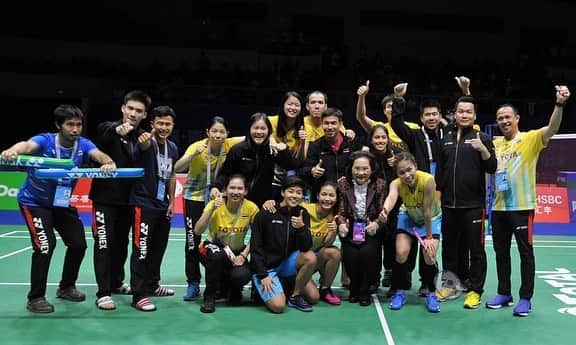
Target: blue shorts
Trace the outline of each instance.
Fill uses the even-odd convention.
[[[256,276],[258,275],[253,275],[252,278],[253,283],[259,294],[261,298],[265,303],[272,299],[275,296],[280,294],[284,292],[279,277],[289,277],[297,275],[297,258],[301,251],[293,251],[288,257],[283,260],[279,266],[274,269],[268,269],[268,276],[272,279],[273,285],[273,291],[271,292],[264,291],[261,281],[262,280]]]
[[[416,230],[422,238],[426,237],[426,229],[424,224],[418,224],[413,221],[406,212],[400,212],[397,217],[397,232],[404,232],[414,236],[413,229],[415,228]],[[431,224],[432,230],[432,235],[441,235],[441,227],[442,217],[439,218],[432,220]]]

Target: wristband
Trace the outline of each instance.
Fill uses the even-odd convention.
[[[555,106],[562,108],[563,106],[564,108],[565,103],[557,102],[556,101]]]

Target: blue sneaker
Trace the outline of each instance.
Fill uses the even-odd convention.
[[[440,312],[440,307],[437,296],[433,293],[428,293],[426,297],[426,307],[428,311],[432,313],[436,313]]]
[[[497,294],[495,297],[485,303],[486,307],[490,309],[498,309],[502,307],[506,307],[514,305],[513,304],[513,298],[511,295],[507,295]]]
[[[514,308],[513,313],[514,316],[518,316],[523,317],[528,316],[531,311],[531,304],[530,300],[526,299],[520,299],[516,307]]]
[[[185,301],[192,301],[196,299],[199,295],[200,290],[199,285],[199,283],[195,282],[192,283],[189,283],[187,289],[186,293],[183,297],[184,302]]]
[[[406,302],[406,297],[404,293],[405,292],[398,291],[400,292],[397,292],[392,296],[391,301],[389,307],[392,310],[400,310],[402,307]]]

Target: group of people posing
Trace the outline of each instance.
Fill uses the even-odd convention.
[[[143,179],[93,179],[90,194],[93,205],[94,269],[98,288],[95,305],[104,311],[117,308],[112,294],[132,294],[132,306],[141,311],[157,310],[150,297],[172,296],[175,291],[160,284],[162,260],[167,246],[174,203],[177,171],[188,173],[183,193],[184,198],[186,301],[194,300],[200,295],[201,263],[205,268],[205,287],[200,311],[214,313],[218,299],[226,299],[231,306],[242,303],[244,286],[251,282],[252,300],[263,303],[273,313],[282,313],[286,306],[309,312],[319,300],[334,305],[341,305],[341,298],[331,287],[341,266],[341,285],[349,289],[348,301],[367,307],[380,283],[389,288],[390,310],[402,309],[418,255],[421,286],[417,293],[425,298],[425,308],[432,313],[440,312],[440,302],[456,299],[467,290],[464,307],[474,309],[480,306],[487,269],[484,241],[486,174],[495,174],[492,230],[498,277],[498,293],[484,305],[494,310],[512,304],[510,251],[512,234],[516,237],[521,259],[521,285],[514,315],[527,316],[531,310],[535,269],[532,241],[532,228],[535,205],[535,170],[539,153],[559,129],[564,105],[570,95],[567,86],[555,86],[556,101],[548,126],[527,132],[518,131],[519,113],[513,105],[505,104],[496,108],[496,121],[503,136],[493,140],[475,125],[477,109],[466,77],[455,78],[463,94],[454,105],[454,121],[445,121],[438,101],[424,101],[420,108],[421,125],[404,121],[407,84],[399,84],[381,101],[386,122],[377,121],[366,113],[365,99],[369,91],[369,81],[358,87],[356,117],[367,136],[360,136],[345,127],[340,109],[328,107],[327,95],[319,90],[308,93],[305,102],[296,91],[286,92],[275,117],[258,112],[249,117],[246,136],[230,137],[226,120],[216,115],[206,127],[206,138],[191,144],[181,157],[170,138],[177,116],[170,106],[151,107],[151,97],[138,90],[125,95],[120,121],[100,123],[95,143],[81,136],[84,117],[79,107],[61,104],[54,112],[57,133],[42,133],[0,152],[3,160],[10,162],[23,154],[72,159],[77,167],[96,162],[103,171],[139,167],[145,170]],[[55,228],[67,247],[57,298],[81,302],[87,297],[74,287],[87,245],[83,228],[76,209],[70,206],[69,197],[75,179],[45,180],[35,177],[32,167],[17,199],[30,232],[33,249],[27,309],[41,314],[55,311],[45,297],[48,270],[56,242]],[[130,228],[132,232],[129,284],[125,283],[124,265],[128,255]],[[435,288],[439,270],[437,251],[441,244],[442,286]],[[143,120],[148,119],[151,130],[145,130]]]

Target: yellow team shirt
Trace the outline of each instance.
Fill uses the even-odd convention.
[[[536,167],[540,152],[547,146],[543,143],[542,129],[525,132],[519,132],[515,138],[507,140],[503,137],[494,139],[495,152],[498,163],[497,174],[501,173],[505,173],[507,184],[507,190],[503,191],[499,191],[495,187],[495,198],[492,210],[498,211],[532,210],[536,208]]]
[[[375,121],[372,123],[372,127],[378,125],[382,125],[387,129],[388,133],[389,141],[391,146],[398,148],[404,151],[409,152],[408,145],[396,134],[392,128],[391,124],[388,122],[384,123],[379,121]],[[418,124],[410,122],[404,122],[409,128],[414,129],[419,129],[420,127]]]
[[[423,210],[424,192],[425,187],[429,180],[434,180],[434,178],[431,174],[418,170],[416,172],[417,184],[414,192],[412,192],[408,186],[402,182],[400,178],[396,178],[395,181],[399,186],[398,191],[399,195],[402,199],[404,205],[409,216],[417,225],[424,225],[424,214]],[[435,220],[441,217],[441,208],[439,199],[434,192],[434,200],[432,206],[432,220]]]
[[[211,177],[211,181],[214,181],[217,164],[218,166],[218,171],[223,165],[227,154],[232,146],[244,140],[243,137],[226,138],[222,145],[221,152],[219,155],[212,155],[209,148],[198,155],[192,158],[189,165],[187,178],[184,187],[184,191],[183,195],[184,199],[203,202],[205,197],[205,192],[207,185],[207,162],[209,157],[210,161]],[[191,144],[187,149],[185,154],[192,154],[197,151],[198,146],[206,144],[208,139],[206,138]]]
[[[310,231],[312,235],[313,244],[312,246],[312,250],[315,251],[321,248],[325,239],[329,232],[327,225],[328,222],[332,222],[334,219],[334,215],[330,214],[323,218],[319,218],[316,212],[316,204],[312,203],[302,203],[301,206],[306,209],[310,216]]]
[[[299,148],[299,140],[294,137],[294,133],[295,129],[291,129],[287,131],[286,135],[282,138],[278,137],[277,132],[279,116],[269,116],[268,118],[272,125],[273,131],[272,136],[275,141],[279,143],[281,142],[286,144],[288,148],[294,152],[297,152]]]
[[[324,136],[324,132],[322,126],[316,127],[315,126],[312,121],[310,115],[304,117],[304,125],[306,133],[306,141],[309,142],[313,142]],[[343,133],[345,133],[346,129],[342,124],[339,130]]]
[[[244,241],[248,228],[253,221],[259,210],[257,206],[252,202],[245,199],[239,208],[237,214],[229,211],[225,203],[217,208],[213,213],[209,225],[209,239],[217,238],[230,247],[234,251],[241,250],[244,246]],[[204,207],[204,212],[209,211],[214,205],[213,199]]]

